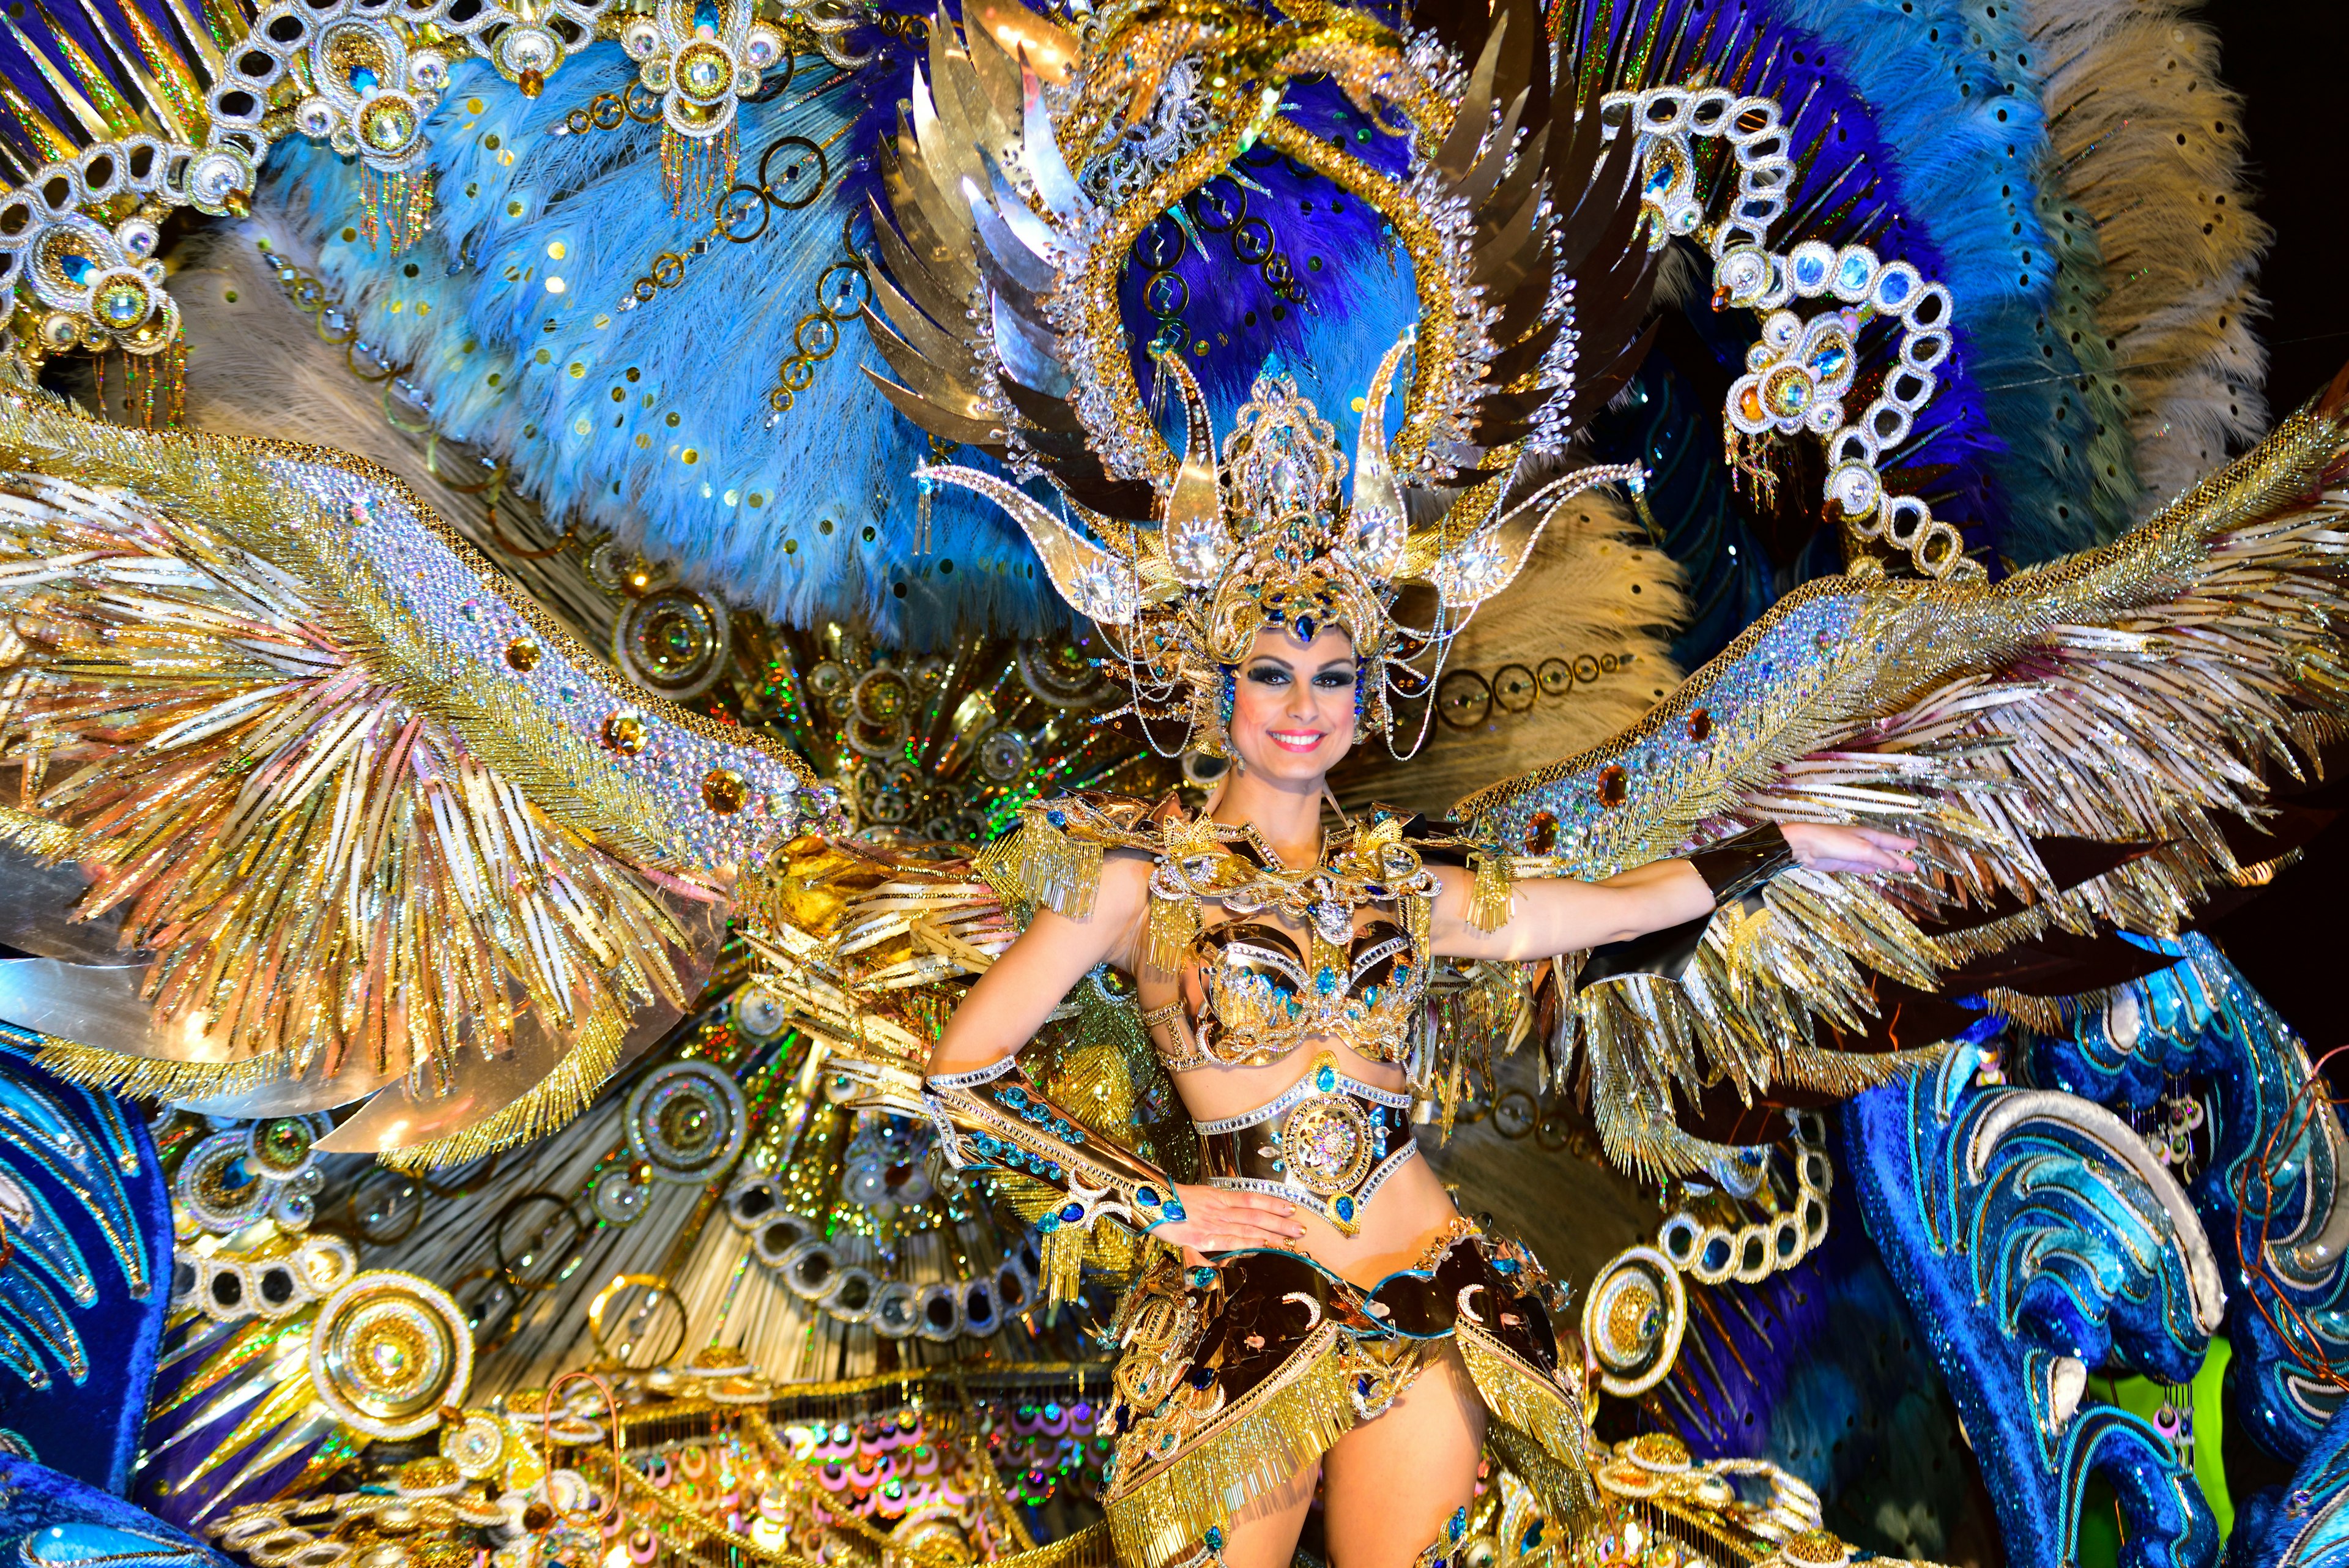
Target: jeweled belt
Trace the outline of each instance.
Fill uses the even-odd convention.
[[[1272,1102],[1237,1116],[1194,1123],[1202,1141],[1202,1170],[1211,1186],[1283,1197],[1316,1209],[1345,1235],[1357,1233],[1361,1213],[1379,1187],[1417,1150],[1410,1122],[1410,1096],[1356,1081],[1340,1072],[1333,1054],[1319,1054],[1305,1077]]]

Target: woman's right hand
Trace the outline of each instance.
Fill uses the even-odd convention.
[[[1176,1185],[1173,1188],[1185,1215],[1182,1220],[1157,1225],[1149,1233],[1175,1246],[1199,1252],[1283,1246],[1306,1235],[1291,1203],[1274,1197],[1202,1185]]]

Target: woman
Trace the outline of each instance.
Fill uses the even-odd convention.
[[[1489,1405],[1553,1402],[1551,1443],[1579,1438],[1570,1392],[1550,1379],[1556,1359],[1531,1260],[1508,1243],[1476,1236],[1411,1143],[1402,1057],[1430,959],[1531,961],[1625,940],[1698,919],[1785,861],[1849,872],[1910,872],[1909,841],[1870,830],[1798,825],[1746,835],[1708,856],[1653,863],[1597,884],[1554,878],[1518,882],[1504,919],[1479,922],[1477,881],[1454,841],[1411,838],[1395,821],[1322,831],[1327,772],[1356,743],[1362,685],[1349,628],[1294,617],[1267,620],[1224,681],[1228,780],[1200,820],[1071,823],[1082,802],[1054,803],[1036,826],[1086,834],[1107,847],[1092,897],[1047,907],[969,992],[933,1052],[930,1085],[945,1115],[978,1134],[978,1158],[1074,1128],[1013,1072],[1011,1059],[1070,989],[1102,962],[1135,978],[1149,1033],[1200,1133],[1207,1181],[1176,1184],[1080,1135],[1057,1161],[1073,1224],[1125,1217],[1181,1253],[1143,1276],[1122,1312],[1120,1444],[1108,1497],[1123,1557],[1166,1561],[1176,1538],[1235,1568],[1273,1568],[1289,1563],[1319,1474],[1335,1568],[1391,1568],[1444,1556],[1475,1490]],[[1299,1388],[1331,1367],[1350,1408],[1314,1408]]]

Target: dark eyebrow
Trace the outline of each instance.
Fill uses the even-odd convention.
[[[1343,667],[1355,666],[1359,661],[1353,655],[1338,657],[1325,661],[1320,668],[1321,673]]]

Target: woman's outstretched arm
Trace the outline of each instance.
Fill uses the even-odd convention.
[[[1467,919],[1472,881],[1466,873],[1444,867],[1439,873],[1444,884],[1433,908],[1430,939],[1438,956],[1503,961],[1531,961],[1627,940],[1705,917],[1716,907],[1717,892],[1691,859],[1674,858],[1640,867],[1599,883],[1545,877],[1520,881],[1513,889],[1511,919],[1495,931],[1481,930]],[[1782,830],[1797,863],[1820,869],[1862,873],[1914,871],[1908,853],[1914,841],[1873,829],[1790,823]]]

